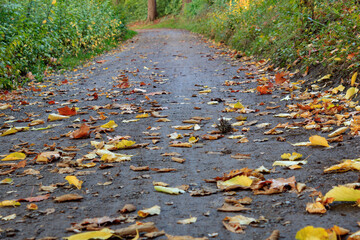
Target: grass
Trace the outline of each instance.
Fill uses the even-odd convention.
[[[60,60],[60,66],[58,66],[58,69],[71,69],[82,64],[90,59],[91,59],[115,48],[119,47],[119,41],[117,40],[113,41],[111,40],[107,40],[104,45],[103,47],[94,49],[90,51],[82,52],[76,55],[67,55],[63,56]],[[134,37],[137,33],[137,32],[132,30],[128,30],[121,41],[122,42],[123,42]]]

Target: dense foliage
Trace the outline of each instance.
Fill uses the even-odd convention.
[[[75,56],[79,54],[101,48],[111,42],[117,41],[123,37],[126,32],[126,28],[122,21],[120,11],[116,11],[111,2],[106,0],[8,0],[4,0],[0,2],[0,88],[10,88],[18,85],[27,73],[31,72],[36,76],[40,77],[45,70],[49,70],[61,62],[61,58],[65,56]]]
[[[254,54],[269,57],[276,63],[286,67],[294,66],[300,63],[303,68],[313,65],[322,65],[329,73],[341,70],[348,73],[357,69],[360,64],[359,50],[360,36],[359,30],[360,22],[360,3],[355,0],[326,1],[316,0],[234,0],[230,1],[222,0],[194,0],[186,6],[186,19],[193,19],[191,29],[201,33],[207,34],[215,39],[224,41],[232,46],[249,54]]]
[[[142,20],[146,20],[147,16],[147,6],[148,0],[124,0],[123,4],[122,2],[124,12],[130,13],[132,14],[126,14],[127,19],[130,21]],[[184,0],[157,0],[157,11],[158,17],[160,17],[171,14],[176,14],[180,13],[182,6],[182,1]]]

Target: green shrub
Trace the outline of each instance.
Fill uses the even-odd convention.
[[[109,40],[116,41],[120,40],[126,32],[126,28],[122,21],[120,14],[116,12],[109,1],[79,0],[13,0],[0,2],[0,88],[5,88],[14,87],[20,83],[23,76],[31,71],[36,77],[40,79],[45,69],[50,70],[58,64],[62,56],[71,55],[75,56],[82,53],[100,48],[109,43]]]

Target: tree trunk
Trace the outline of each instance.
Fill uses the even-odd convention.
[[[153,22],[156,18],[157,14],[156,5],[156,0],[148,0],[148,13],[147,22]]]

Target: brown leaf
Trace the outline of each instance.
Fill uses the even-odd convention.
[[[209,239],[205,237],[201,238],[196,238],[189,236],[175,236],[167,234],[166,235],[167,239],[170,240],[207,240]]]
[[[62,202],[73,201],[77,201],[82,199],[84,198],[80,195],[76,194],[66,194],[55,198],[54,201],[57,202]]]
[[[246,159],[250,159],[251,158],[251,154],[244,154],[236,153],[236,154],[229,156],[232,158],[240,160]]]
[[[280,234],[279,230],[274,230],[268,238],[265,239],[268,240],[278,240],[280,236]]]
[[[90,128],[87,124],[83,123],[80,127],[80,129],[74,131],[70,134],[70,138],[75,139],[89,138],[90,136]]]
[[[244,233],[244,230],[242,229],[246,228],[238,224],[231,224],[227,222],[223,221],[223,224],[226,229],[232,232],[237,233]]]
[[[203,139],[208,140],[216,140],[220,138],[224,137],[224,135],[218,134],[211,135],[207,134],[205,134],[201,136]]]
[[[24,199],[19,199],[16,201],[22,202],[20,201],[29,202],[38,202],[48,199],[50,196],[50,194],[44,194],[46,195],[41,195],[34,197],[22,198]]]
[[[138,223],[131,225],[127,227],[115,230],[115,232],[114,232],[116,236],[124,237],[127,236],[134,236],[138,233],[145,232],[149,233],[150,232],[154,232],[158,231],[158,230],[153,222],[148,222],[144,223],[138,222]]]
[[[136,206],[135,206],[132,204],[125,204],[125,206],[119,211],[122,213],[128,213],[136,211]]]
[[[166,172],[177,171],[177,169],[173,168],[160,168],[162,169],[156,168],[151,168],[152,171],[162,172]]]
[[[171,160],[175,162],[182,163],[184,163],[186,160],[182,158],[174,157],[172,157]]]
[[[322,214],[326,213],[326,209],[324,205],[323,204],[319,202],[314,202],[316,203],[307,203],[306,207],[306,211],[312,214]]]
[[[193,146],[189,143],[188,143],[184,142],[186,143],[173,143],[168,146],[173,147],[181,147],[186,148],[190,148]]]
[[[149,171],[149,166],[138,166],[138,167],[131,165],[130,168],[131,170],[136,171]]]
[[[218,211],[229,212],[236,212],[248,210],[252,210],[249,208],[247,208],[240,204],[237,204],[233,205],[228,203],[224,203],[222,207],[217,209]]]
[[[48,152],[43,152],[38,155],[37,154],[36,161],[38,163],[48,163],[57,160],[61,159],[60,158],[60,153],[57,151],[46,151]]]
[[[253,188],[254,192],[254,194],[261,194],[268,195],[282,192],[286,190],[286,187],[289,187],[291,190],[296,189],[295,183],[296,184],[295,176],[294,176],[287,179],[282,178],[274,179],[267,180],[258,182]]]

